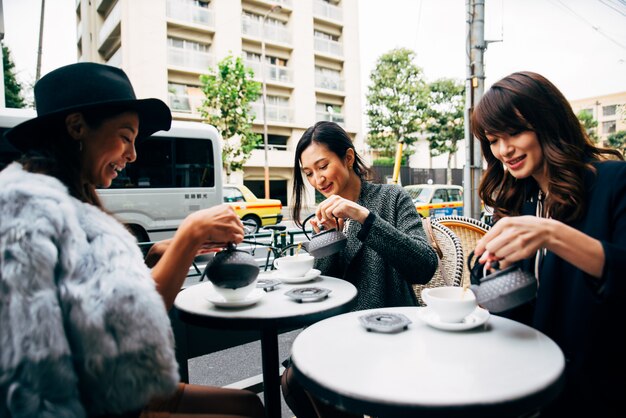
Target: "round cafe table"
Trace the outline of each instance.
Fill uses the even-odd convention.
[[[517,417],[539,409],[557,396],[563,385],[564,356],[558,346],[544,334],[517,322],[493,315],[480,327],[461,331],[447,331],[431,327],[420,318],[426,308],[408,307],[397,307],[347,313],[323,320],[307,328],[296,337],[292,347],[292,363],[295,377],[310,393],[327,402],[350,412],[379,417]],[[406,330],[394,333],[369,332],[360,324],[359,316],[375,312],[403,313],[411,322]]]
[[[182,321],[198,326],[221,329],[261,330],[262,362],[265,406],[268,417],[276,418],[281,416],[278,340],[278,331],[281,329],[305,326],[328,317],[348,311],[350,304],[357,294],[356,288],[349,282],[327,276],[320,276],[313,281],[300,284],[281,284],[274,290],[267,292],[260,301],[251,306],[239,308],[219,308],[207,300],[207,294],[212,291],[212,284],[207,282],[188,287],[179,293],[175,300],[175,306],[179,311],[179,316]],[[297,302],[285,295],[288,290],[305,287],[318,287],[332,290],[326,299],[316,302]]]

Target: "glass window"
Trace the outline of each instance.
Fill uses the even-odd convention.
[[[187,187],[211,187],[215,185],[212,142],[200,139],[157,137],[147,139],[136,144],[137,154],[137,160],[133,163],[128,165],[113,182],[111,188],[164,188]]]
[[[245,200],[243,195],[240,190],[234,187],[224,187],[223,190],[223,201],[227,203],[230,202],[244,202]]]
[[[602,130],[603,134],[608,134],[615,133],[616,131],[616,121],[607,121],[602,123]]]
[[[451,202],[462,201],[462,194],[460,190],[456,189],[450,189],[448,190],[449,200]]]
[[[433,195],[433,197],[431,203],[441,203],[446,202],[448,201],[448,197],[447,190],[445,189],[436,189]]]
[[[608,106],[603,106],[603,116],[614,116],[616,113],[616,105],[612,105]]]

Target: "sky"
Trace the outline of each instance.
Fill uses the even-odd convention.
[[[491,40],[484,55],[486,86],[515,71],[528,70],[538,72],[550,79],[570,100],[626,91],[626,0],[485,0],[485,40]],[[466,77],[465,41],[466,33],[466,11],[465,0],[358,0],[359,14],[361,66],[361,78],[364,98],[369,80],[369,75],[380,55],[398,47],[409,48],[417,53],[416,64],[423,69],[427,82],[444,77],[462,80]],[[19,80],[28,83],[34,81],[37,58],[40,0],[1,0],[4,5],[5,42],[11,50],[17,68]],[[47,0],[42,62],[42,75],[60,66],[76,61],[76,41],[75,0]]]

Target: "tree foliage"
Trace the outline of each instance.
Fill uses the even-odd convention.
[[[4,72],[5,105],[8,108],[23,108],[27,105],[22,94],[22,85],[17,80],[15,74],[15,66],[9,48],[2,43],[2,52]]]
[[[228,176],[233,171],[242,170],[244,165],[259,142],[259,136],[252,131],[254,116],[251,112],[250,104],[258,99],[261,89],[261,84],[253,80],[254,75],[252,70],[246,67],[240,57],[228,56],[219,62],[216,67],[209,69],[209,74],[200,76],[205,96],[202,106],[198,109],[207,122],[215,126],[223,137],[222,150],[222,162]]]
[[[448,168],[451,168],[452,155],[458,151],[458,142],[464,140],[465,85],[462,82],[451,79],[439,79],[430,84],[429,103],[423,128],[430,134],[428,137],[430,153],[433,156],[448,154]]]
[[[409,155],[411,151],[410,145],[415,142],[427,108],[428,88],[424,78],[422,69],[414,63],[415,54],[410,49],[398,48],[384,54],[378,59],[375,69],[370,74],[370,85],[368,89],[366,110],[369,121],[369,131],[366,141],[374,149],[378,150],[384,158],[394,156],[398,141],[403,141],[405,145],[405,155]]]
[[[607,137],[607,141],[610,146],[617,149],[622,151],[622,153],[626,155],[626,131],[622,130],[612,134]]]
[[[595,142],[598,142],[599,139],[596,131],[597,131],[598,122],[594,119],[592,113],[586,110],[582,110],[577,114],[577,118],[578,118],[590,139]]]

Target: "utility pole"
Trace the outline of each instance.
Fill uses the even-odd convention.
[[[466,0],[466,28],[467,32],[466,57],[467,63],[466,76],[466,103],[464,119],[466,162],[464,169],[464,215],[476,219],[480,219],[481,205],[478,190],[482,174],[482,154],[479,141],[471,134],[470,121],[473,109],[483,95],[485,78],[483,57],[486,46],[484,38],[484,0]]]
[[[35,81],[37,81],[40,79],[41,71],[42,46],[43,40],[44,18],[45,0],[41,0],[40,26],[39,27],[39,39],[37,55],[37,61]]]
[[[0,85],[0,108],[6,108],[5,95],[4,72],[4,67],[3,63],[4,59],[4,53],[2,48],[0,46],[0,72],[2,79]],[[0,0],[0,41],[4,40],[4,21],[3,4],[3,0]]]

